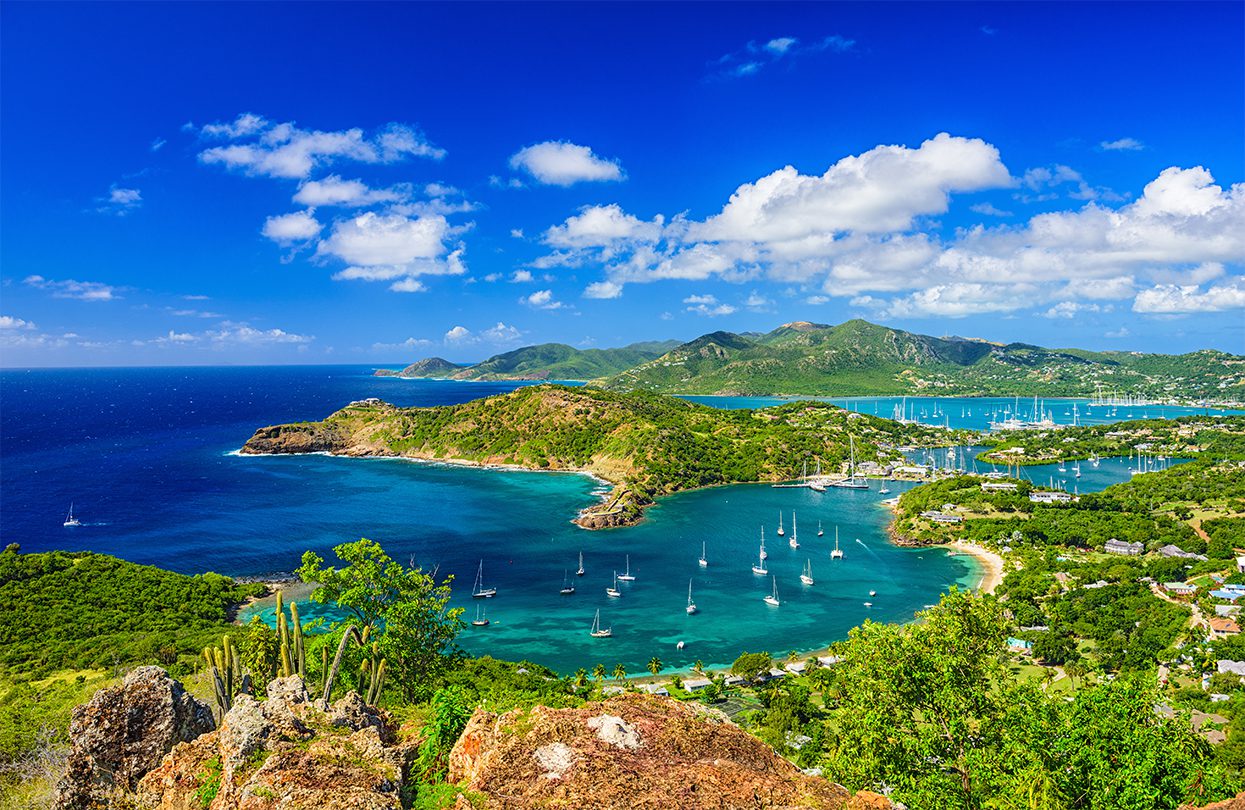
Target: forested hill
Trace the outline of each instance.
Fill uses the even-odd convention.
[[[581,519],[581,524],[594,528],[635,522],[642,506],[661,494],[722,483],[784,480],[797,476],[806,459],[811,469],[819,459],[825,471],[837,472],[848,456],[848,433],[854,436],[858,461],[898,459],[897,445],[949,441],[946,431],[848,412],[829,404],[803,402],[755,411],[725,411],[662,395],[621,393],[542,384],[458,405],[423,408],[399,408],[376,400],[354,403],[321,421],[260,428],[241,450],[245,453],[328,452],[345,455],[453,459],[482,464],[509,464],[535,469],[587,471],[617,485],[608,502]]]
[[[376,372],[376,376],[389,376],[429,378],[446,378],[460,380],[585,380],[613,375],[658,357],[678,345],[677,341],[653,341],[633,344],[620,348],[596,349],[580,349],[560,343],[549,343],[524,347],[491,357],[475,365],[459,366],[439,358],[421,360],[399,371],[383,369]]]
[[[1237,399],[1245,397],[1245,358],[1208,349],[1183,355],[1166,355],[1045,348],[1021,343],[1001,344],[974,338],[930,337],[857,320],[834,326],[796,321],[764,334],[710,333],[675,348],[661,356],[598,382],[611,390],[640,390],[679,394],[798,395],[990,395],[1089,396],[1098,388],[1156,398]]]

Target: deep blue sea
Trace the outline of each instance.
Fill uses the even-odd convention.
[[[880,493],[836,490],[820,495],[807,490],[735,485],[666,498],[641,526],[600,532],[585,532],[569,522],[592,498],[598,483],[581,475],[480,470],[397,460],[358,460],[323,456],[243,457],[233,453],[259,426],[325,416],[351,401],[374,395],[403,406],[456,403],[513,389],[517,383],[467,383],[374,378],[368,366],[313,367],[49,370],[0,371],[0,543],[19,542],[24,550],[92,550],[188,573],[212,570],[236,576],[290,572],[308,548],[328,557],[333,545],[366,536],[381,543],[392,556],[456,576],[455,600],[475,613],[469,590],[481,559],[486,583],[499,591],[486,604],[491,626],[465,632],[462,643],[471,652],[538,661],[564,672],[599,662],[638,671],[655,654],[670,667],[729,663],[742,650],[812,649],[838,639],[866,618],[904,622],[953,583],[976,585],[980,575],[970,558],[893,547],[884,538],[886,514]],[[761,602],[773,581],[750,573],[764,523],[782,605],[774,609]],[[797,512],[802,548],[794,550],[774,535],[779,512]],[[624,584],[620,600],[604,594],[615,569],[622,572],[628,552],[636,582]],[[1102,473],[1080,485],[1084,492],[1128,477],[1106,460]],[[616,637],[592,640],[587,633],[597,607]],[[837,525],[846,558],[832,563],[828,552]],[[802,586],[797,575],[810,559],[817,585]],[[684,610],[689,579],[700,613],[689,617]],[[568,571],[578,588],[573,597],[558,594]],[[83,526],[62,526],[71,502]],[[573,578],[579,551],[583,551],[587,576]],[[711,562],[706,570],[696,564],[703,542]],[[1039,481],[1044,468],[1027,469]]]

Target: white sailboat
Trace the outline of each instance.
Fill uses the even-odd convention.
[[[797,532],[796,514],[793,510],[792,534],[788,541],[789,545],[792,549],[797,549],[801,546],[798,541]]]
[[[849,433],[850,458],[849,476],[841,481],[834,482],[833,486],[841,488],[858,489],[869,489],[869,483],[867,478],[857,477],[854,453],[854,437]]]
[[[879,490],[879,493],[884,495],[889,494],[891,490],[890,490],[885,481],[883,481],[881,486]]]
[[[560,592],[563,595],[570,595],[575,593],[576,589],[575,585],[570,583],[564,571],[564,582]]]
[[[496,588],[483,588],[482,567],[483,562],[481,558],[472,594],[473,598],[491,598],[495,596],[497,592]]]
[[[765,543],[763,526],[762,524],[761,531],[760,546],[760,550],[759,555],[761,560],[767,559],[769,555],[765,548]]]
[[[626,557],[626,569],[624,574],[617,577],[618,581],[626,581],[630,582],[635,580],[635,576],[630,574],[629,559],[629,553]]]
[[[804,570],[800,576],[801,581],[805,585],[811,586],[815,584],[814,578],[811,573],[811,559],[808,559]]]
[[[773,576],[772,593],[764,597],[763,600],[765,603],[776,607],[780,605],[780,601],[778,597],[778,591],[776,583],[776,576]]]
[[[844,556],[844,552],[840,549],[839,544],[838,528],[836,525],[835,534],[835,546],[831,553],[831,559],[842,559]]]
[[[606,592],[608,596],[617,598],[622,596],[621,592],[617,589],[618,577],[616,570],[614,573],[614,581],[612,586],[606,588]]]
[[[699,567],[707,567],[708,563],[706,551],[706,543],[702,541],[702,553],[698,561]]]
[[[71,501],[71,506],[63,524],[66,527],[74,527],[81,526],[80,521],[73,515],[73,505]]]
[[[698,608],[692,598],[692,580],[689,578],[688,600],[687,598],[686,614],[692,615],[698,612]]]
[[[605,638],[612,637],[612,626],[607,628],[602,628],[600,624],[600,610],[597,608],[590,634],[593,638]]]
[[[476,618],[471,621],[472,626],[481,627],[488,626],[490,622],[486,615],[486,611],[481,612],[482,605],[477,603],[477,609]]]
[[[820,537],[824,535],[824,532],[821,525],[821,521],[819,519],[818,523],[818,527],[817,536]]]
[[[783,527],[783,522],[782,513],[780,509],[779,518],[779,523],[777,531],[777,535],[781,537],[785,535],[785,531]]]
[[[576,576],[581,576],[581,577],[585,575],[585,570],[583,562],[583,555],[582,550],[579,554],[579,566],[576,573]]]
[[[757,564],[752,566],[752,573],[759,575],[764,575],[769,574],[765,564],[765,559],[762,555]]]

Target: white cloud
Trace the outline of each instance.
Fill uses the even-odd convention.
[[[292,333],[276,328],[265,330],[256,329],[246,324],[225,324],[221,329],[207,332],[205,337],[217,344],[249,345],[294,344],[307,344],[314,340],[314,336]]]
[[[485,330],[481,333],[484,338],[490,342],[499,344],[510,343],[520,340],[523,334],[518,328],[504,324],[503,322],[498,322],[496,325]]]
[[[371,349],[376,352],[391,351],[409,350],[426,347],[434,345],[433,341],[425,339],[419,339],[409,336],[406,340],[395,343],[389,343],[377,342],[372,344]]]
[[[1000,209],[989,203],[978,203],[970,206],[970,210],[983,215],[997,217],[1005,217],[1012,216],[1012,212]]]
[[[100,213],[105,213],[123,216],[142,206],[142,198],[141,191],[137,189],[121,187],[116,184],[112,184],[107,195],[96,199],[100,206],[96,210]]]
[[[424,292],[428,288],[421,282],[414,278],[406,277],[392,283],[389,287],[390,291],[407,293]]]
[[[787,36],[777,37],[760,43],[753,41],[746,44],[742,49],[722,56],[714,64],[718,78],[736,78],[755,75],[771,65],[800,56],[824,52],[845,53],[853,50],[856,44],[854,40],[838,35],[832,35],[806,43],[795,37]]]
[[[1118,329],[1105,332],[1103,337],[1112,338],[1124,338],[1130,336],[1131,333],[1127,326],[1122,326]]]
[[[263,236],[279,244],[288,246],[297,242],[304,242],[315,238],[320,232],[323,226],[316,220],[311,211],[302,211],[267,218],[261,232]]]
[[[509,159],[511,168],[524,171],[541,183],[553,185],[568,186],[578,182],[620,181],[625,178],[617,160],[610,160],[599,157],[588,147],[562,141],[548,141],[523,148]]]
[[[190,317],[207,319],[220,318],[225,317],[221,313],[191,309],[176,309],[169,307],[168,311],[175,316],[182,317]]]
[[[524,231],[521,229],[515,228],[510,230],[510,237],[518,239],[524,239]]]
[[[1093,313],[1112,311],[1112,305],[1086,304],[1070,301],[1061,301],[1042,313],[1043,317],[1054,319],[1073,319],[1079,314],[1088,312]]]
[[[535,280],[531,272],[527,270],[517,270],[512,273],[510,280],[511,283],[529,283]]]
[[[684,298],[683,303],[688,305],[686,311],[712,317],[732,314],[737,311],[736,307],[727,304],[719,303],[715,296],[710,294],[694,295]]]
[[[293,198],[294,202],[312,208],[320,206],[341,206],[354,207],[386,202],[393,202],[403,199],[403,195],[395,189],[372,189],[360,180],[343,180],[339,175],[330,175],[320,180],[310,180],[303,183]]]
[[[254,175],[298,179],[307,178],[315,168],[345,160],[373,164],[393,163],[409,157],[423,157],[440,160],[446,152],[431,145],[419,131],[407,125],[391,123],[368,138],[360,128],[336,131],[301,130],[292,123],[274,124],[254,114],[242,114],[232,123],[206,125],[198,131],[204,137],[234,141],[227,145],[209,147],[198,155],[203,163],[220,165]]]
[[[774,301],[766,297],[754,289],[745,301],[745,305],[749,310],[757,312],[764,312],[773,311],[774,305]]]
[[[0,317],[0,330],[32,330],[36,328],[34,323],[18,318],[12,316],[4,315]]]
[[[169,330],[167,335],[155,338],[151,342],[158,345],[175,345],[192,343],[198,341],[199,337],[190,333],[178,333],[173,330]]]
[[[660,215],[648,223],[626,213],[616,204],[601,206],[585,206],[575,215],[568,218],[563,224],[551,227],[543,235],[544,243],[556,248],[578,249],[604,247],[625,240],[654,241],[660,238],[664,220]]]
[[[1245,309],[1245,276],[1228,280],[1225,284],[1212,286],[1202,291],[1197,284],[1189,285],[1161,284],[1138,293],[1132,307],[1135,312],[1163,314],[1180,314]]]
[[[22,282],[36,288],[50,291],[53,297],[60,298],[66,298],[85,301],[108,301],[120,298],[115,287],[99,282],[82,282],[74,280],[51,280],[38,275],[29,275]]]
[[[546,289],[538,291],[532,293],[519,299],[520,303],[536,308],[550,310],[555,310],[563,307],[562,303],[554,299],[553,294],[551,290]]]
[[[585,298],[596,299],[615,299],[621,297],[623,288],[622,284],[610,281],[602,281],[589,284],[585,289],[583,294]]]
[[[459,325],[453,327],[444,334],[444,341],[448,344],[458,344],[470,342],[474,341],[474,336],[472,332],[463,326]]]
[[[1099,145],[1100,149],[1108,151],[1137,151],[1145,148],[1143,143],[1136,139],[1129,137],[1126,137],[1111,141],[1102,141]]]
[[[392,281],[404,277],[414,278],[425,275],[461,275],[466,272],[461,245],[446,256],[446,242],[456,231],[443,216],[436,215],[412,218],[399,214],[366,213],[335,223],[331,234],[319,242],[316,253],[318,257],[335,257],[350,265],[333,276],[336,280]],[[411,291],[405,287],[393,286],[394,291]]]
[[[149,147],[151,152],[157,152],[166,145],[167,141],[163,138],[157,137],[151,141]]]

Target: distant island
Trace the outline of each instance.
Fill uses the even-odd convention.
[[[1045,348],[1023,343],[999,343],[977,338],[925,336],[856,319],[835,326],[803,322],[787,323],[768,333],[712,332],[689,342],[639,343],[617,349],[577,349],[560,343],[519,348],[470,366],[458,366],[438,357],[420,361],[400,371],[380,370],[378,376],[472,380],[588,380],[608,390],[684,394],[762,396],[1066,396],[1125,395],[1157,401],[1201,401],[1238,402],[1245,399],[1245,357],[1212,350],[1172,355]]]
[[[259,428],[240,450],[245,454],[289,454],[319,452],[358,457],[393,457],[588,473],[614,485],[606,500],[583,511],[575,521],[584,528],[606,528],[634,524],[656,497],[683,490],[730,483],[785,481],[819,470],[838,478],[845,473],[853,445],[862,471],[878,472],[903,458],[899,446],[943,444],[954,436],[938,427],[900,423],[815,402],[803,402],[752,411],[722,410],[663,395],[615,392],[550,384],[523,388],[510,393],[449,406],[402,408],[374,399],[353,403],[322,420]]]

